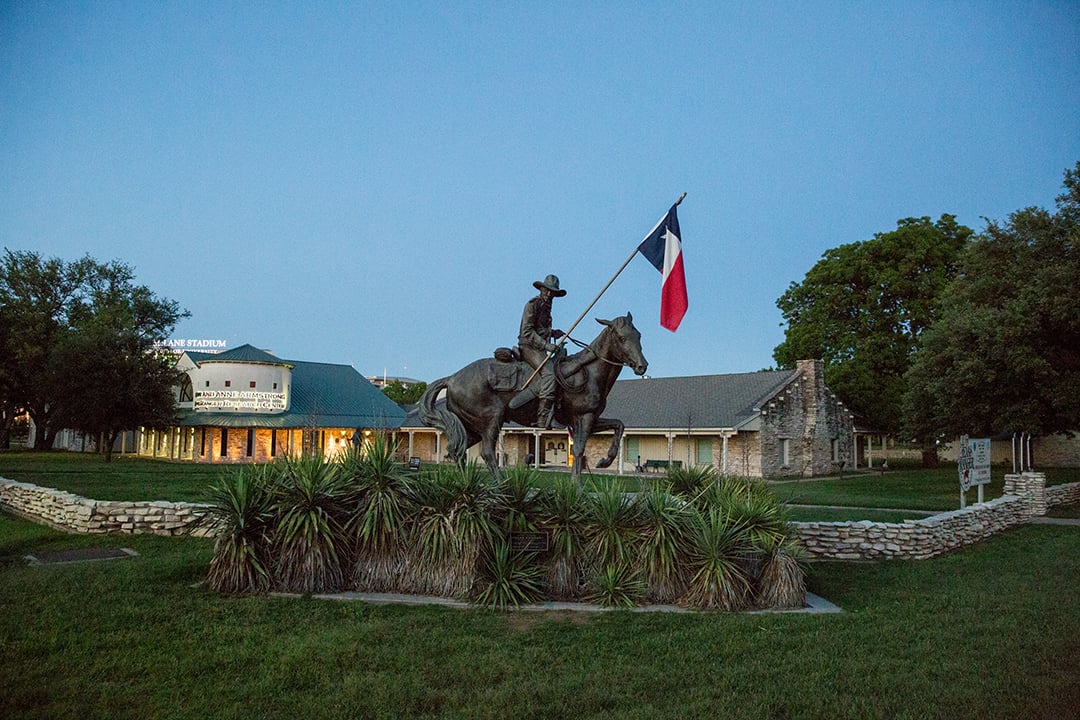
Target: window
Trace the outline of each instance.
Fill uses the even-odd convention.
[[[193,386],[190,377],[185,374],[181,382],[181,385],[179,397],[179,402],[191,402],[193,399]]]
[[[255,438],[255,428],[249,426],[247,435],[246,452],[246,457],[251,457],[253,454]]]
[[[221,428],[220,449],[219,456],[224,458],[228,456],[228,428]]]
[[[231,387],[231,380],[225,380],[224,385],[226,387]]]
[[[840,463],[840,446],[839,441],[836,437],[831,440],[831,458],[833,463]]]
[[[206,452],[206,427],[201,428],[200,451],[200,456],[205,456]]]
[[[250,381],[249,384],[249,388],[256,388],[256,381]]]
[[[698,465],[711,465],[713,461],[712,452],[712,438],[698,438],[696,441],[696,461]]]
[[[276,457],[277,451],[277,428],[272,429],[271,440],[270,453],[271,457]]]
[[[206,379],[204,387],[210,387],[210,381]]]
[[[640,465],[640,454],[639,439],[635,437],[633,438],[626,438],[626,452],[625,459],[630,462],[636,465]]]
[[[789,466],[790,452],[790,440],[786,438],[780,438],[778,445],[778,462],[781,467],[785,467]]]
[[[275,382],[273,384],[273,389],[276,390],[278,389],[278,384],[279,383]]]

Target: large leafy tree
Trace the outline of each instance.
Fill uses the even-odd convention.
[[[103,264],[87,256],[71,263],[56,258],[44,259],[39,253],[7,250],[0,264],[0,314],[5,322],[0,337],[5,357],[9,358],[0,389],[6,400],[26,407],[38,430],[35,440],[36,449],[51,448],[57,430],[67,426],[104,439],[107,458],[118,431],[139,425],[160,426],[167,422],[173,406],[171,389],[174,382],[169,360],[155,350],[185,313],[174,301],[157,297],[151,290],[135,283],[132,268],[117,261]]]
[[[1003,223],[993,222],[963,252],[960,271],[943,297],[940,317],[926,334],[909,372],[905,408],[909,431],[927,440],[970,434],[984,435],[1022,431],[1036,435],[1074,431],[1080,426],[1080,177],[1080,163],[1065,173],[1065,193],[1058,198],[1056,214],[1034,206],[1015,212]]]
[[[388,383],[382,390],[384,394],[396,403],[401,404],[412,404],[418,402],[420,398],[426,390],[427,386],[426,382],[415,382],[406,384],[399,380],[395,380]]]
[[[791,368],[798,359],[821,358],[825,362],[825,382],[849,406],[880,432],[899,432],[906,373],[921,337],[937,316],[940,293],[956,272],[958,254],[974,231],[957,223],[954,216],[943,214],[936,222],[927,217],[900,219],[894,231],[877,234],[870,240],[843,245],[827,251],[798,284],[793,282],[777,302],[787,324],[784,341],[774,349],[774,358],[781,367]]]

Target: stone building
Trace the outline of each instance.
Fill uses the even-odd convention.
[[[405,412],[350,366],[283,359],[249,345],[216,354],[190,351],[180,354],[176,367],[185,373],[177,394],[177,425],[162,431],[140,427],[136,444],[140,455],[210,463],[267,462],[284,455],[303,453],[331,457],[376,432],[393,432],[405,418]]]

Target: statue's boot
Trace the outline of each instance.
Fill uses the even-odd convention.
[[[517,409],[530,402],[538,396],[538,392],[535,385],[530,385],[521,391],[510,400],[508,407],[513,410]]]
[[[552,398],[542,398],[537,415],[537,421],[535,427],[542,429],[550,429],[552,425],[554,406],[554,402]]]

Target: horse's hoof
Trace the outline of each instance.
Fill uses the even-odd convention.
[[[613,463],[613,458],[606,457],[596,462],[596,467],[600,469],[609,467]]]

